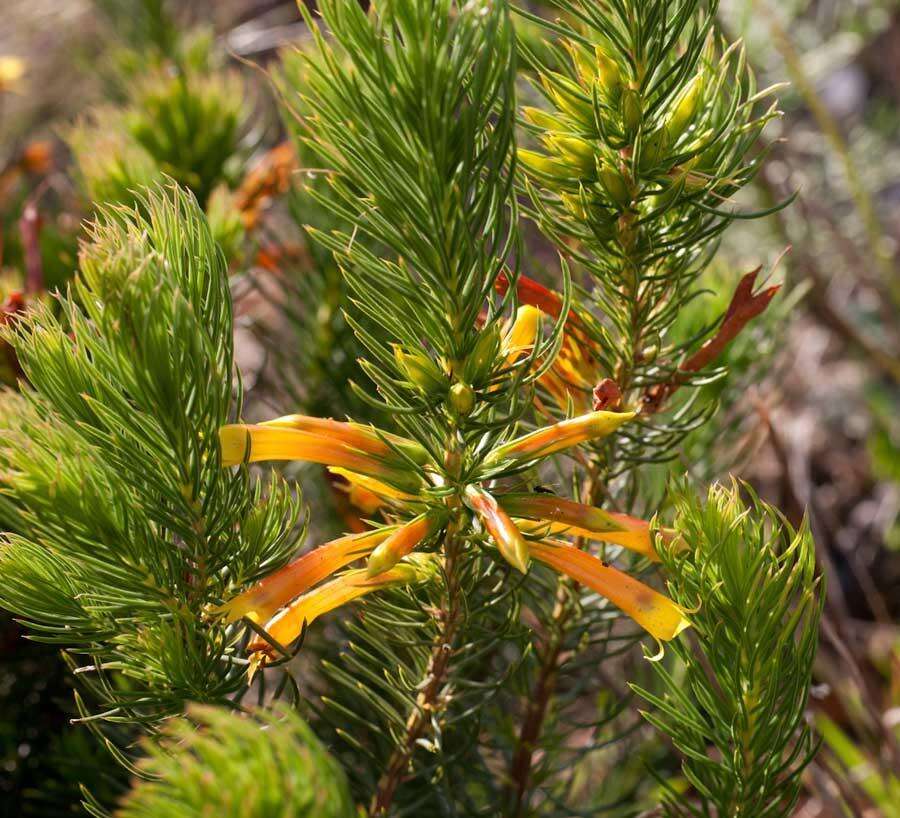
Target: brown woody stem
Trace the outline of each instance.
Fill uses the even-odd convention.
[[[454,653],[452,648],[463,617],[460,604],[459,573],[457,569],[462,543],[457,535],[458,523],[454,522],[448,528],[445,543],[446,559],[445,563],[446,585],[443,603],[440,610],[435,613],[439,627],[433,646],[423,683],[414,708],[407,721],[404,739],[393,753],[373,795],[369,811],[371,817],[386,815],[392,804],[398,788],[406,776],[418,742],[428,728],[434,713],[445,709],[452,697],[452,691],[447,684],[447,672]]]

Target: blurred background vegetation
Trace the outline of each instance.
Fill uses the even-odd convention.
[[[786,296],[728,351],[732,397],[720,416],[723,420],[691,435],[674,467],[660,467],[660,485],[672,468],[714,478],[730,471],[747,480],[798,525],[807,509],[817,545],[818,562],[829,583],[810,713],[824,748],[805,774],[796,816],[900,816],[900,9],[895,0],[722,0],[718,23],[730,38],[743,36],[761,87],[788,79],[780,95],[784,116],[766,134],[778,142],[757,181],[740,195],[747,209],[765,209],[797,192],[791,207],[729,230],[716,263],[708,272],[707,292],[679,317],[679,331],[688,336],[724,308],[736,273],[771,263],[787,250],[777,274],[787,282]],[[6,0],[0,29],[0,322],[64,284],[74,269],[81,223],[97,202],[131,202],[130,189],[166,175],[191,188],[206,211],[233,268],[238,360],[248,390],[248,418],[274,410],[361,418],[371,411],[346,385],[356,373],[354,340],[344,325],[340,277],[326,252],[309,244],[299,224],[321,225],[327,218],[313,197],[318,183],[314,169],[285,140],[294,126],[290,113],[278,112],[279,79],[301,69],[289,50],[306,42],[307,33],[291,0]],[[0,624],[0,815],[56,816],[79,813],[83,784],[100,803],[112,801],[127,786],[127,771],[110,762],[87,729],[66,729],[77,715],[67,680],[68,668],[52,647],[20,640],[18,626],[7,618]],[[312,469],[303,476],[306,501],[330,510],[331,529],[327,535],[356,525],[342,488]],[[529,235],[531,276],[553,278],[554,253]],[[0,379],[13,384],[18,375],[16,361],[0,348]],[[598,763],[618,764],[622,777],[635,773],[611,753]],[[317,526],[329,527],[329,515],[317,513]],[[712,398],[723,388],[722,380],[707,387]]]

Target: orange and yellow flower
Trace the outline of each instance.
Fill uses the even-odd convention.
[[[543,458],[582,443],[606,437],[635,416],[636,412],[623,412],[595,411],[553,424],[513,440],[494,449],[484,460],[487,465],[503,462],[504,460],[523,461]]]
[[[370,556],[367,565],[367,575],[371,577],[379,575],[390,569],[411,552],[426,539],[439,530],[446,520],[446,511],[440,507],[436,507],[416,517],[398,528],[387,538],[376,547]]]
[[[368,575],[366,569],[351,570],[297,598],[266,623],[264,630],[272,640],[283,646],[287,646],[301,635],[305,627],[313,623],[318,617],[371,592],[394,586],[416,584],[430,580],[435,576],[437,569],[436,557],[432,554],[413,554],[387,571],[373,577]],[[249,642],[248,651],[272,655],[272,645],[260,636]]]
[[[228,466],[267,460],[300,460],[338,467],[370,477],[403,490],[417,491],[421,486],[421,479],[403,459],[417,452],[415,442],[402,439],[400,443],[389,442],[386,435],[383,439],[374,430],[355,424],[297,416],[291,416],[262,424],[234,424],[223,426],[219,431],[222,465]]]
[[[517,521],[517,525],[528,533],[563,534],[618,544],[658,562],[659,558],[654,548],[650,524],[637,518],[564,499],[550,494],[508,493],[500,497],[501,506],[514,518],[527,518],[522,521]],[[670,535],[669,531],[661,530],[661,534],[664,538]]]
[[[230,623],[245,616],[258,624],[266,622],[284,605],[336,571],[369,554],[397,530],[397,526],[387,526],[372,531],[342,537],[322,545],[301,556],[218,608],[214,612],[225,614],[225,621]]]
[[[667,597],[620,571],[607,565],[591,554],[569,545],[552,541],[531,543],[531,553],[535,559],[566,575],[608,599],[653,636],[662,641],[671,640],[690,625],[683,609]]]
[[[475,513],[491,536],[505,560],[523,573],[527,573],[529,562],[529,546],[519,529],[493,496],[483,489],[474,485],[466,487],[465,502]]]
[[[561,346],[551,367],[539,378],[539,382],[551,395],[562,410],[567,410],[570,400],[578,414],[586,412],[591,408],[591,392],[602,376],[600,364],[591,354],[585,322],[577,312],[570,311],[566,319]],[[563,301],[561,296],[526,276],[520,274],[516,280],[516,293],[518,302],[539,311],[557,320],[562,313]],[[504,273],[498,277],[496,288],[502,295],[510,288],[509,279]],[[535,325],[531,341],[538,330]]]

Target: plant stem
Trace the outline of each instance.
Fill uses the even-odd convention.
[[[438,627],[427,669],[415,707],[407,721],[404,739],[393,753],[373,795],[369,811],[370,817],[386,815],[392,804],[398,787],[402,782],[416,748],[417,743],[429,725],[433,713],[444,709],[452,698],[452,691],[446,687],[447,672],[453,653],[452,647],[463,617],[460,602],[459,573],[458,568],[463,540],[458,537],[459,524],[458,517],[449,525],[444,544],[446,585],[443,603],[440,610],[435,613]]]
[[[533,756],[538,746],[544,720],[557,683],[565,628],[571,612],[571,599],[566,585],[571,585],[571,581],[560,578],[557,589],[556,601],[550,626],[550,637],[541,653],[538,674],[526,711],[510,766],[510,773],[504,800],[509,806],[509,818],[522,818],[527,807]]]

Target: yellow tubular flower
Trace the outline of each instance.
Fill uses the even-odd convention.
[[[498,504],[495,498],[486,491],[473,485],[466,487],[465,502],[477,515],[497,545],[503,557],[514,567],[523,573],[527,573],[529,562],[529,545],[518,528],[506,512]]]
[[[649,523],[627,515],[607,511],[547,494],[511,493],[500,497],[499,502],[512,517],[523,517],[539,522],[525,525],[529,531],[544,531],[549,534],[568,534],[617,544],[646,556],[655,561],[659,559],[653,546]]]
[[[584,442],[605,437],[635,416],[636,412],[619,412],[597,411],[584,414],[543,428],[498,447],[485,458],[485,463],[489,465],[506,459],[517,460],[529,460],[545,457]]]
[[[373,503],[377,501],[378,505],[371,508],[372,512],[392,501],[396,501],[400,505],[414,502],[419,498],[415,495],[404,492],[378,480],[364,475],[358,474],[343,468],[331,466],[327,471],[342,478],[347,481],[352,489],[359,489],[374,497]],[[354,502],[354,493],[351,489],[349,494],[351,502]],[[368,512],[370,509],[362,508]]]
[[[336,571],[368,554],[396,530],[396,526],[389,526],[369,532],[342,537],[313,549],[264,579],[249,589],[218,608],[214,612],[226,614],[225,622],[232,622],[245,616],[259,624],[268,620],[284,605]]]
[[[318,587],[298,598],[265,624],[265,630],[272,639],[285,646],[294,641],[302,632],[304,625],[312,624],[318,617],[364,595],[390,586],[405,585],[427,581],[435,576],[437,568],[435,555],[416,554],[389,570],[375,577],[368,576],[365,569],[352,570],[333,580]],[[248,652],[260,652],[271,655],[273,647],[263,639],[258,636],[248,644]]]
[[[441,510],[434,509],[422,514],[398,528],[373,551],[367,563],[367,576],[374,577],[390,569],[404,557],[412,552],[421,542],[434,533],[446,522],[446,514]]]
[[[510,326],[501,343],[501,351],[505,358],[508,365],[513,363],[520,358],[531,353],[534,345],[541,319],[541,311],[533,306],[526,305],[518,308],[515,319]]]
[[[427,451],[415,441],[379,430],[374,427],[350,422],[345,422],[302,415],[294,414],[281,417],[259,424],[263,426],[274,426],[331,437],[348,446],[386,457],[396,457],[396,453],[392,448],[401,451],[412,460],[423,466],[429,459]]]
[[[606,565],[596,557],[572,546],[545,541],[540,543],[532,543],[532,554],[535,558],[608,599],[653,636],[662,641],[671,640],[690,625],[683,610],[670,599],[624,573]]]
[[[266,460],[300,460],[345,468],[401,487],[417,490],[421,483],[419,477],[394,456],[394,463],[386,463],[380,454],[371,454],[344,443],[339,439],[297,430],[283,426],[273,425],[234,424],[222,427],[219,432],[223,466],[232,466],[245,462],[256,462]]]

